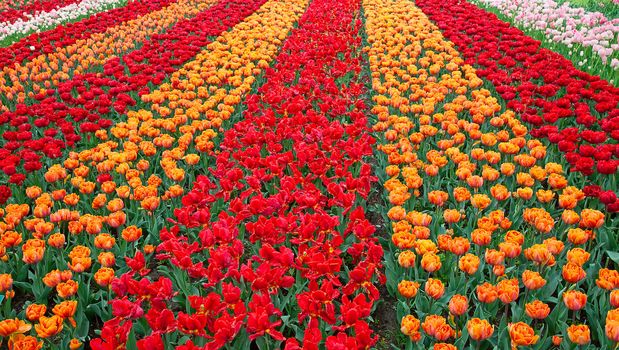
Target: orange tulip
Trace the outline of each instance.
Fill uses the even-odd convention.
[[[62,283],[61,274],[59,270],[52,270],[43,277],[42,279],[45,285],[51,288],[55,288],[61,281]]]
[[[73,318],[77,309],[78,302],[75,300],[67,300],[55,305],[52,310],[53,314],[68,320],[74,328],[77,324]]]
[[[599,269],[598,279],[596,279],[596,285],[602,289],[611,290],[615,288],[619,288],[619,272],[616,270],[612,270],[605,268]]]
[[[605,332],[607,337],[614,342],[619,342],[619,309],[616,309],[608,311],[606,318]]]
[[[397,248],[402,249],[408,249],[412,248],[415,244],[415,239],[417,238],[413,235],[409,233],[405,232],[397,232],[392,235],[392,241]]]
[[[576,283],[580,281],[586,277],[586,273],[580,265],[573,263],[569,262],[563,266],[562,271],[562,275],[564,280],[570,283]]]
[[[113,253],[111,252],[101,252],[98,256],[98,262],[104,267],[111,267],[115,265],[115,257]]]
[[[540,337],[535,335],[535,331],[530,326],[523,322],[519,322],[514,324],[510,323],[508,326],[509,333],[512,343],[512,347],[517,346],[530,346],[536,344],[539,338]]]
[[[113,269],[106,267],[102,267],[95,273],[94,278],[97,284],[98,284],[102,287],[106,287],[110,286],[115,277]]]
[[[551,254],[555,255],[555,256],[559,254],[563,251],[564,247],[564,243],[560,240],[555,239],[557,238],[552,237],[547,239],[546,238],[543,242],[543,243],[547,247]]]
[[[440,280],[431,278],[428,278],[425,285],[425,291],[428,295],[434,299],[439,299],[444,294],[445,290],[445,288],[443,284]]]
[[[521,199],[528,200],[529,200],[532,198],[533,194],[533,190],[529,187],[521,187],[517,189],[516,190],[515,196],[516,196]]]
[[[68,230],[71,234],[76,235],[82,232],[84,228],[82,224],[80,222],[76,221],[70,221],[68,224]]]
[[[576,311],[582,309],[585,305],[587,301],[587,295],[581,292],[573,290],[570,290],[563,293],[563,300],[568,309]]]
[[[64,234],[58,233],[57,233],[50,235],[48,238],[48,245],[55,248],[60,249],[64,246],[65,242],[65,238]]]
[[[126,214],[122,211],[115,211],[117,212],[110,213],[105,219],[106,222],[110,227],[117,228],[125,224],[126,222]]]
[[[501,169],[501,173],[505,176],[510,176],[514,174],[515,170],[515,165],[512,163],[502,163],[500,169]]]
[[[26,189],[26,193],[27,197],[31,199],[35,199],[39,197],[42,193],[42,191],[40,187],[36,186],[32,186],[27,188]]]
[[[0,322],[0,336],[5,337],[11,336],[11,335],[19,333],[24,333],[29,331],[32,327],[31,325],[17,318],[13,319],[6,319]]]
[[[127,226],[122,232],[122,238],[128,242],[133,242],[139,239],[142,235],[142,229],[135,226]]]
[[[492,234],[491,232],[484,229],[475,229],[471,234],[471,241],[475,244],[480,246],[484,246],[489,245],[492,239]]]
[[[110,200],[107,204],[107,209],[111,212],[116,212],[121,210],[124,208],[124,204],[123,200],[119,198],[117,198]]]
[[[414,267],[416,256],[413,252],[409,250],[405,250],[398,255],[398,261],[401,267],[407,268]]]
[[[100,234],[95,237],[94,244],[97,249],[107,250],[111,250],[114,246],[116,242],[114,237],[106,233],[101,233],[103,234]]]
[[[428,227],[422,226],[414,226],[412,232],[413,235],[419,240],[424,240],[429,238],[430,234],[430,230]]]
[[[420,321],[412,315],[406,315],[401,321],[401,332],[406,335],[414,342],[419,341],[421,337],[421,333],[419,332],[420,328]]]
[[[10,231],[4,231],[4,232],[0,234],[0,239],[4,247],[9,248],[15,247],[15,246],[19,245],[22,241],[22,236],[21,234],[14,231],[8,230]]]
[[[610,303],[613,308],[619,308],[619,289],[614,289],[610,294]]]
[[[111,194],[116,188],[116,183],[112,181],[107,181],[101,184],[101,189],[104,193]],[[109,206],[108,205],[108,208],[109,210]],[[109,203],[107,204],[109,205]]]
[[[406,212],[403,207],[397,206],[393,206],[388,212],[388,217],[393,221],[398,221],[403,220],[406,216]]]
[[[411,281],[403,280],[398,285],[398,290],[400,294],[406,298],[413,298],[417,295],[419,284],[419,283]]]
[[[45,252],[45,242],[41,240],[37,239],[29,239],[22,247],[22,253],[23,251],[22,260],[27,264],[35,264],[42,260]]]
[[[78,194],[73,193],[67,195],[63,198],[63,202],[68,205],[70,206],[74,206],[78,204],[80,198]]]
[[[26,336],[22,334],[18,334],[9,338],[8,345],[8,350],[38,350],[43,348],[43,342],[32,336]]]
[[[492,249],[486,249],[485,254],[485,260],[488,264],[493,265],[498,265],[503,264],[505,258],[505,254],[502,252]]]
[[[484,303],[491,303],[495,301],[498,297],[498,293],[496,287],[491,284],[487,282],[484,283],[476,287],[477,296],[478,300]]]
[[[526,288],[532,290],[536,290],[541,288],[546,285],[546,280],[537,272],[532,271],[528,270],[525,270],[522,275],[523,284],[524,284]]]
[[[456,187],[453,192],[454,198],[455,198],[457,202],[463,202],[468,200],[471,198],[471,194],[468,189],[467,189],[463,187]]]
[[[580,220],[580,216],[575,211],[571,210],[564,210],[562,214],[562,221],[567,224],[569,225],[573,225],[579,222]]]
[[[434,336],[437,340],[441,341],[445,341],[453,337],[455,337],[455,331],[449,324],[445,323],[440,325],[439,326],[436,330]]]
[[[481,176],[473,175],[474,176],[469,176],[466,180],[468,185],[471,187],[476,189],[481,187],[482,186],[483,186],[484,181],[482,177]]]
[[[75,338],[72,338],[69,344],[69,349],[72,350],[77,350],[81,348],[83,344],[82,342]]]
[[[13,283],[13,279],[11,274],[0,274],[0,292],[4,292],[12,289]]]
[[[457,294],[455,294],[450,300],[449,305],[449,309],[451,313],[452,314],[458,316],[462,315],[467,312],[468,306],[468,300],[465,296]]]
[[[31,321],[37,321],[40,317],[44,316],[47,310],[47,306],[43,304],[30,304],[26,309],[26,318]]]
[[[44,316],[39,319],[39,323],[34,326],[35,330],[37,334],[40,338],[48,338],[56,335],[62,331],[63,327],[63,320],[61,317],[54,315],[55,316],[47,317]]]
[[[459,261],[458,265],[460,269],[469,275],[473,274],[477,271],[479,267],[480,261],[479,257],[473,254],[466,254],[459,259]]]
[[[428,200],[433,204],[437,206],[443,206],[448,199],[449,197],[448,193],[447,193],[443,191],[432,191],[428,193]]]
[[[59,189],[61,190],[56,190],[52,192],[52,198],[56,201],[60,201],[65,197],[67,193],[65,189]]]
[[[571,325],[567,330],[569,339],[573,343],[580,345],[588,344],[591,341],[590,336],[590,328],[586,325]]]
[[[418,255],[423,255],[427,253],[434,253],[438,252],[438,248],[437,248],[435,243],[431,240],[424,239],[422,240],[417,240],[416,243],[415,249]]]
[[[546,245],[542,244],[536,244],[524,250],[524,255],[527,259],[532,261],[539,265],[544,265],[553,266],[555,263],[555,259],[554,257]]]
[[[471,338],[477,341],[482,341],[491,337],[494,332],[494,328],[486,319],[473,318],[468,321],[466,326],[469,334]]]
[[[151,244],[148,244],[144,246],[143,250],[145,254],[150,254],[154,253],[156,248],[155,246]]]
[[[580,228],[573,228],[568,230],[568,239],[572,244],[577,245],[582,245],[586,243],[589,239],[590,237],[590,231],[586,231]]]
[[[458,349],[455,345],[447,343],[437,343],[433,345],[433,350],[458,350]]]
[[[59,283],[56,287],[57,292],[60,297],[64,299],[68,298],[76,294],[79,286],[77,282],[73,280],[69,280],[69,281]]]
[[[86,228],[86,232],[92,235],[95,235],[100,233],[103,227],[103,223],[101,219],[97,217],[91,217],[90,219],[86,221],[85,228]]]
[[[553,200],[555,195],[555,193],[553,191],[549,190],[543,190],[541,189],[536,192],[536,196],[538,200],[542,203],[547,203]]]
[[[492,187],[491,188],[491,193],[493,197],[499,201],[503,201],[508,199],[511,195],[511,194],[507,188],[508,187],[498,184]]]
[[[525,305],[525,309],[528,316],[534,319],[545,319],[549,314],[551,310],[548,305],[538,300],[532,302]]]
[[[154,211],[159,205],[160,199],[157,197],[153,196],[149,196],[141,201],[141,207],[146,210],[150,212]]]
[[[431,252],[430,252],[423,254],[421,261],[421,265],[424,270],[430,273],[434,272],[440,269],[442,265],[441,260],[439,256]]]
[[[422,326],[423,330],[429,335],[434,337],[436,334],[438,329],[442,326],[447,324],[446,319],[443,317],[439,315],[428,315],[425,319],[421,326]]]
[[[451,224],[459,222],[462,216],[460,212],[458,210],[452,209],[446,209],[443,213],[443,217],[445,222],[449,224]]]
[[[518,299],[519,293],[519,283],[517,278],[512,279],[504,279],[499,282],[496,286],[497,293],[499,298],[502,302],[508,304]]]
[[[469,250],[470,246],[469,240],[463,237],[454,237],[454,238],[450,240],[448,248],[449,251],[456,255],[460,256],[465,254]]]
[[[80,245],[76,245],[71,251],[68,256],[71,259],[78,257],[89,257],[91,253],[91,251],[88,247]]]
[[[567,185],[567,179],[563,176],[559,174],[553,174],[555,173],[548,175],[548,184],[554,189],[562,189],[566,187]]]
[[[502,242],[500,243],[499,244],[499,250],[503,253],[505,257],[513,259],[520,255],[522,251],[522,246],[516,243],[512,242]]]
[[[483,194],[476,194],[472,196],[471,201],[471,205],[476,208],[482,210],[486,208],[490,205],[491,201],[489,197],[487,195]]]
[[[580,228],[581,227],[588,229],[593,229],[601,227],[604,223],[605,215],[601,212],[597,210],[589,209],[583,209],[581,212]]]
[[[567,258],[568,262],[575,264],[579,266],[583,266],[589,259],[590,257],[590,253],[585,250],[581,248],[573,248],[567,252]]]

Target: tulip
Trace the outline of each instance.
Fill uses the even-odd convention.
[[[9,338],[8,343],[8,348],[18,350],[37,350],[42,349],[43,345],[43,341],[38,341],[36,337],[30,336],[26,336],[22,334],[17,334]]]
[[[72,350],[77,350],[81,348],[83,344],[82,342],[75,338],[72,338],[69,344],[69,349]]]
[[[590,331],[588,325],[572,325],[567,329],[568,334],[568,338],[569,338],[571,342],[579,345],[583,345],[588,343],[591,341],[590,336]]]
[[[415,342],[419,341],[421,337],[421,333],[419,332],[420,326],[420,321],[412,315],[406,315],[401,321],[401,332],[410,337],[411,341]]]
[[[77,324],[73,318],[77,309],[78,302],[74,300],[67,300],[55,305],[52,310],[53,314],[68,320],[74,328]]]
[[[534,319],[544,319],[550,314],[550,309],[548,305],[538,300],[532,302],[525,305],[525,310],[528,316]]]
[[[110,285],[114,279],[115,275],[113,269],[106,267],[102,267],[94,274],[94,278],[97,284],[98,284],[102,287],[106,287]]]
[[[563,293],[563,300],[565,304],[570,310],[577,311],[583,308],[587,301],[587,295],[581,292],[573,290],[570,290]]]
[[[495,301],[498,297],[498,293],[496,287],[487,282],[484,283],[476,287],[477,296],[478,300],[484,303],[491,303]]]
[[[73,280],[68,280],[70,281],[58,283],[56,287],[59,297],[63,298],[64,299],[68,298],[76,294],[78,289],[78,284],[77,282]]]
[[[467,311],[468,307],[468,299],[464,296],[457,294],[456,294],[450,299],[449,306],[450,313],[456,316],[460,316],[462,315]]]
[[[135,226],[128,226],[130,227],[126,227],[122,232],[122,238],[128,242],[133,242],[139,239],[142,235],[142,229]]]
[[[469,334],[471,338],[477,341],[482,341],[491,337],[494,332],[494,328],[486,319],[473,318],[468,321],[466,326]]]
[[[420,284],[415,282],[403,280],[398,285],[398,290],[400,294],[406,298],[413,298],[416,296],[418,289],[419,285]]]
[[[513,346],[530,346],[536,344],[539,338],[540,337],[535,335],[535,331],[530,326],[523,322],[519,322],[514,324],[510,323],[508,326],[509,333],[511,340]]]
[[[31,321],[37,321],[40,317],[44,316],[47,310],[47,306],[43,304],[30,304],[26,309],[26,318]]]
[[[63,320],[61,317],[54,315],[55,316],[47,317],[43,316],[39,319],[39,323],[34,326],[35,330],[37,334],[40,338],[48,338],[54,336],[62,331],[63,327]]]
[[[413,252],[409,250],[405,250],[398,255],[398,261],[401,267],[408,268],[414,267],[416,256]]]
[[[7,319],[0,321],[0,336],[4,337],[8,337],[15,334],[19,334],[28,332],[32,327],[31,325],[17,318],[13,319]]]
[[[576,283],[580,281],[586,277],[586,273],[580,265],[573,263],[569,262],[564,265],[562,271],[562,275],[564,280],[570,283]]]
[[[438,299],[443,295],[445,291],[445,287],[441,281],[437,279],[429,278],[426,283],[425,286],[425,291],[430,297],[434,299]]]
[[[439,256],[431,252],[430,252],[423,254],[421,261],[421,265],[424,270],[430,273],[434,272],[440,269],[442,265],[441,261]]]

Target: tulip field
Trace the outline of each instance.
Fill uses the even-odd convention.
[[[619,349],[619,2],[575,0],[8,0],[0,2],[0,348],[14,350],[59,349],[131,350],[298,349],[460,350],[469,349]]]

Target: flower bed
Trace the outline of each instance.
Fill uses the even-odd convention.
[[[421,0],[417,3],[421,8],[461,50],[468,63],[479,67],[477,74],[491,82],[498,93],[510,109],[517,113],[518,118],[532,126],[531,135],[538,138],[544,138],[554,145],[550,153],[557,162],[568,161],[571,171],[582,174],[579,186],[594,185],[602,187],[590,188],[586,195],[600,198],[611,213],[619,210],[619,202],[616,198],[617,189],[616,176],[619,165],[619,107],[619,90],[605,81],[578,70],[566,59],[554,52],[541,48],[539,43],[485,11],[463,1],[450,1],[450,11],[446,12],[434,0]]]
[[[377,0],[365,0],[364,7],[366,11],[370,61],[373,79],[376,122],[374,129],[383,135],[379,148],[384,154],[378,162],[385,168],[381,178],[388,193],[388,205],[383,211],[391,223],[392,245],[385,261],[388,287],[399,299],[397,310],[403,332],[408,338],[401,348],[417,342],[421,348],[448,349],[473,347],[489,349],[504,349],[531,346],[549,348],[554,343],[569,342],[610,348],[616,339],[611,320],[605,334],[603,319],[615,319],[609,298],[614,298],[619,272],[606,268],[617,247],[616,233],[607,215],[585,197],[584,189],[573,186],[566,168],[548,158],[549,149],[531,134],[513,111],[503,108],[468,64],[413,2],[403,0],[387,3]]]

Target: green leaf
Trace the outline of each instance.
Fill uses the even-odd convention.
[[[83,317],[77,324],[76,333],[78,338],[83,339],[88,336],[89,328],[90,323],[86,317]]]
[[[616,263],[619,264],[619,252],[607,251],[606,252],[607,254],[610,258],[612,260]]]

